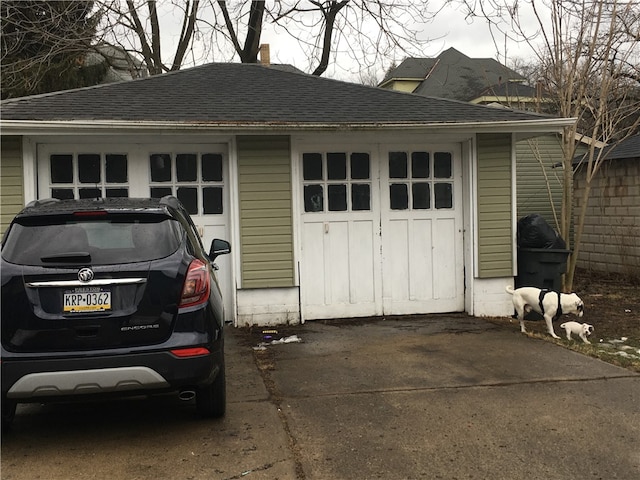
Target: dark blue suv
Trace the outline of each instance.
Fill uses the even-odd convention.
[[[17,402],[40,402],[97,395],[149,394],[176,391],[184,399],[195,398],[196,409],[204,417],[224,416],[226,402],[223,328],[224,320],[223,304],[215,273],[215,257],[231,252],[229,242],[214,239],[208,254],[204,249],[196,228],[182,204],[174,196],[160,199],[109,198],[92,200],[41,200],[33,202],[16,216],[3,238],[1,256],[1,363],[2,427],[8,428],[15,414]]]

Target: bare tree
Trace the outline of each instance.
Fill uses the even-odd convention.
[[[264,26],[268,24],[279,35],[287,36],[301,50],[310,63],[302,68],[315,75],[323,75],[339,53],[349,53],[351,66],[344,68],[351,73],[359,74],[373,65],[380,65],[398,55],[418,54],[429,39],[421,37],[420,24],[432,16],[427,9],[427,3],[408,0],[380,0],[374,1],[338,0],[283,0],[240,2],[228,2],[221,0],[173,0],[169,3],[160,3],[155,0],[98,0],[99,8],[103,13],[103,30],[109,34],[113,43],[142,58],[147,66],[150,74],[157,74],[181,68],[188,61],[196,64],[214,60],[230,61],[236,58],[245,63],[257,63]],[[163,40],[169,34],[168,29],[162,30],[163,18],[160,12],[161,7],[165,15],[171,15],[172,23],[181,25],[181,31],[173,43],[171,52],[162,51]]]
[[[92,2],[73,0],[50,2],[31,0],[25,1],[5,0],[0,5],[2,29],[1,40],[2,99],[90,85],[97,83],[106,72],[106,66],[101,64],[89,66],[84,63],[87,53],[91,51],[96,38],[96,28],[99,18],[93,10]]]
[[[635,1],[609,0],[571,0],[523,1],[483,0],[462,2],[469,14],[489,22],[495,38],[506,38],[528,44],[536,57],[541,78],[555,102],[555,111],[563,117],[576,118],[575,126],[565,128],[563,135],[563,193],[560,232],[572,250],[564,281],[565,290],[572,289],[584,226],[588,198],[592,183],[604,161],[603,151],[592,140],[584,161],[587,184],[577,212],[573,212],[573,176],[576,153],[576,138],[597,140],[613,146],[638,131],[640,126],[640,8]],[[573,245],[569,243],[572,218],[574,222]]]

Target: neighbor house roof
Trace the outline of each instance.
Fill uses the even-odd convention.
[[[640,134],[636,134],[618,143],[603,147],[603,154],[602,159],[607,160],[612,160],[629,159],[640,160]],[[574,157],[573,162],[574,165],[579,164],[586,160],[588,153],[587,153]],[[600,149],[596,149],[595,155],[598,155]]]
[[[518,98],[536,98],[538,95],[536,88],[516,82],[507,82],[490,86],[481,91],[477,92],[477,95],[468,100],[472,100],[477,97],[488,96]],[[543,92],[541,97],[548,97],[548,95]]]
[[[78,126],[106,123],[121,124],[170,124],[227,127],[315,127],[319,126],[375,128],[391,125],[408,125],[513,122],[568,122],[568,119],[558,119],[524,112],[486,107],[460,102],[414,95],[318,77],[258,64],[215,63],[165,74],[124,82],[7,100],[1,102],[1,120],[4,127],[12,123],[73,122]]]
[[[518,82],[525,82],[525,78],[513,70],[503,65],[491,58],[470,58],[454,48],[449,48],[435,58],[407,58],[395,69],[389,73],[381,85],[382,86],[394,79],[405,79],[410,78],[422,81],[413,93],[421,95],[468,101],[478,97],[483,90],[490,86]]]

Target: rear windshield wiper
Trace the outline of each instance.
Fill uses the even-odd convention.
[[[64,262],[72,263],[91,262],[91,256],[89,252],[67,252],[64,253],[46,256],[41,257],[40,259],[43,263]]]

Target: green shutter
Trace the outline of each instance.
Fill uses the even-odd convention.
[[[511,134],[479,134],[477,138],[478,152],[477,159],[478,185],[477,189],[478,217],[478,237],[479,277],[484,278],[507,277],[513,275],[512,254],[513,245],[512,216],[512,178],[511,155]]]
[[[293,239],[291,169],[290,141],[288,136],[239,136],[237,140],[240,216],[242,288],[256,288],[289,287],[294,285]]]
[[[2,136],[1,141],[0,184],[0,228],[3,235],[13,218],[24,206],[24,187],[22,153],[22,138],[18,136]]]

